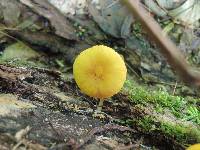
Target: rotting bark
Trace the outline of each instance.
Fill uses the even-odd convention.
[[[3,150],[8,150],[12,149],[12,146],[10,145],[14,145],[13,150],[17,150],[19,146],[20,147],[22,145],[26,145],[28,149],[29,148],[33,150],[46,150],[47,148],[39,144],[35,143],[34,144],[29,141],[25,139],[23,139],[17,140],[16,137],[9,134],[0,134],[0,148]]]
[[[48,100],[43,103],[47,106],[51,106],[51,108],[54,108],[61,109],[60,104],[59,98],[54,95],[50,87],[54,85],[54,79],[55,81],[58,77],[59,79],[58,72],[55,72],[41,69],[31,70],[23,68],[16,68],[8,66],[0,65],[0,83],[1,83],[0,87],[0,91],[2,92],[19,94],[23,97],[29,96],[32,100],[36,100],[41,101],[43,100],[38,97],[37,93],[40,93],[44,99],[44,97],[49,98],[44,100]],[[48,74],[50,75],[52,80],[48,82],[48,86],[49,88],[42,88],[43,84],[40,80],[42,80],[41,78],[44,75],[48,76]],[[35,84],[31,84],[32,80],[36,82]],[[45,82],[45,79],[42,81]],[[39,84],[41,85],[36,85]]]
[[[76,86],[74,82],[67,82],[62,80],[60,76],[59,72],[42,69],[34,68],[25,68],[15,67],[4,65],[0,65],[0,93],[12,93],[18,95],[20,99],[25,99],[37,106],[46,108],[51,111],[55,110],[63,113],[65,115],[62,117],[68,117],[69,113],[76,114],[81,114],[87,118],[92,118],[92,113],[85,110],[90,107],[93,109],[97,109],[92,105],[84,106],[84,102],[91,101],[89,102],[95,103],[93,99],[86,96],[80,93]],[[160,133],[153,132],[147,133],[143,132],[135,126],[134,129],[123,127],[116,125],[110,125],[103,127],[95,128],[90,132],[88,133],[87,138],[82,138],[84,142],[82,144],[77,142],[71,138],[64,146],[77,149],[85,145],[88,141],[93,140],[92,136],[101,133],[108,130],[114,134],[111,130],[128,131],[134,131],[133,135],[131,134],[134,138],[132,139],[134,143],[134,141],[139,138],[144,137],[144,142],[150,141],[157,146],[161,146],[168,145],[182,149],[182,146],[175,141],[171,138],[164,135],[164,133]],[[120,101],[120,104],[116,106],[112,106],[112,103],[105,101],[104,111],[114,118],[120,119],[127,118],[132,119],[136,117],[141,117],[147,113],[139,108],[131,106],[128,100],[126,95],[119,95],[114,96],[115,102]],[[49,119],[48,123],[46,120],[45,124],[49,126],[53,132],[55,137],[58,136],[57,141],[59,143],[58,146],[62,148],[64,137],[60,131],[54,127],[54,126]],[[82,103],[76,105],[74,101],[73,103],[74,107],[70,107],[72,106],[67,103],[69,101],[66,99],[62,99],[54,93],[59,92],[63,92],[67,95],[75,98],[82,97],[82,100],[77,100]],[[37,121],[45,120],[46,116],[45,115],[41,117],[41,113],[36,111],[32,115]],[[103,122],[110,122],[109,117]],[[21,123],[23,119],[18,118]],[[50,118],[51,116],[47,116]]]
[[[87,136],[83,139],[83,143],[82,143],[76,147],[79,149],[85,145],[92,137],[93,136],[98,133],[105,132],[111,130],[111,131],[113,130],[117,130],[121,132],[130,132],[134,134],[136,131],[128,127],[125,127],[117,125],[108,124],[106,125],[102,126],[104,127],[97,127],[91,130],[88,134],[88,136]]]
[[[11,31],[7,30],[6,32],[13,37],[27,43],[32,47],[36,47],[36,49],[43,50],[44,52],[48,52],[48,54],[62,54],[62,55],[69,64],[72,64],[74,60],[74,59],[82,50],[90,47],[90,44],[86,43],[86,41],[78,41],[78,42],[66,40],[67,39],[58,36],[52,33],[38,32],[32,32],[28,30],[20,31]]]
[[[91,130],[85,138],[83,138],[83,142],[80,144],[77,143],[73,140],[72,139],[67,142],[69,143],[65,144],[59,145],[53,148],[52,149],[52,150],[58,148],[64,148],[69,146],[70,144],[72,149],[80,149],[84,147],[96,134],[110,131],[114,131],[117,130],[115,131],[125,132],[129,132],[134,134],[136,131],[128,127],[117,125],[107,124],[102,127],[97,127]],[[139,148],[139,145],[135,144],[133,145],[131,145],[131,147],[135,147]]]
[[[49,33],[34,32],[28,31],[7,31],[9,34],[16,38],[26,42],[30,44],[31,45],[39,46],[41,48],[47,49],[52,53],[66,53],[71,50],[68,49],[71,44],[72,46],[72,43],[76,44],[72,41],[70,42],[63,38],[53,34]]]

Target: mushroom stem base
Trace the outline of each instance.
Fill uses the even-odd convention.
[[[97,109],[97,111],[101,112],[104,100],[102,99],[100,99]]]

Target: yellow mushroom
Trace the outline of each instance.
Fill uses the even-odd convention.
[[[100,99],[98,110],[101,111],[101,108],[105,99],[110,97],[119,92],[123,85],[125,80],[126,80],[126,76],[127,70],[124,62],[121,56],[111,48],[103,45],[98,45],[87,49],[80,53],[76,59],[73,65],[73,72],[76,83],[83,93],[87,94],[88,96]]]
[[[195,144],[187,148],[187,150],[200,150],[200,143],[196,144]]]

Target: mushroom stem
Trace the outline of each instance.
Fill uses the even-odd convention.
[[[104,100],[102,99],[100,99],[97,109],[98,112],[99,110],[99,113],[102,109],[103,104]]]

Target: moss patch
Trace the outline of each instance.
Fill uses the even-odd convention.
[[[140,86],[135,83],[130,81],[131,80],[127,80],[125,84],[125,86],[124,90],[128,91],[130,100],[133,104],[139,104],[145,106],[149,106],[149,104],[152,104],[157,113],[165,113],[163,112],[167,109],[171,113],[177,118],[182,119],[186,121],[191,121],[196,124],[199,125],[200,125],[200,110],[197,104],[199,100],[200,99],[195,99],[189,100],[186,98],[179,96],[170,95],[168,92],[160,90],[155,90],[153,91],[145,87]]]
[[[7,47],[4,51],[1,57],[0,58],[0,59],[5,60],[7,60],[19,58],[25,60],[32,58],[36,58],[40,56],[40,54],[23,43],[22,42],[18,42],[16,43],[15,43]]]
[[[126,120],[120,123],[128,125],[135,125],[141,128],[142,132],[151,132],[158,131],[172,138],[178,142],[184,144],[182,145],[187,145],[191,143],[195,143],[200,142],[200,112],[198,104],[199,99],[192,99],[188,100],[188,99],[180,96],[176,96],[172,95],[165,91],[161,90],[152,90],[147,88],[149,87],[144,87],[140,86],[132,81],[127,80],[124,87],[124,92],[128,92],[129,98],[133,106],[138,105],[147,110],[147,116],[141,117],[131,120]]]

